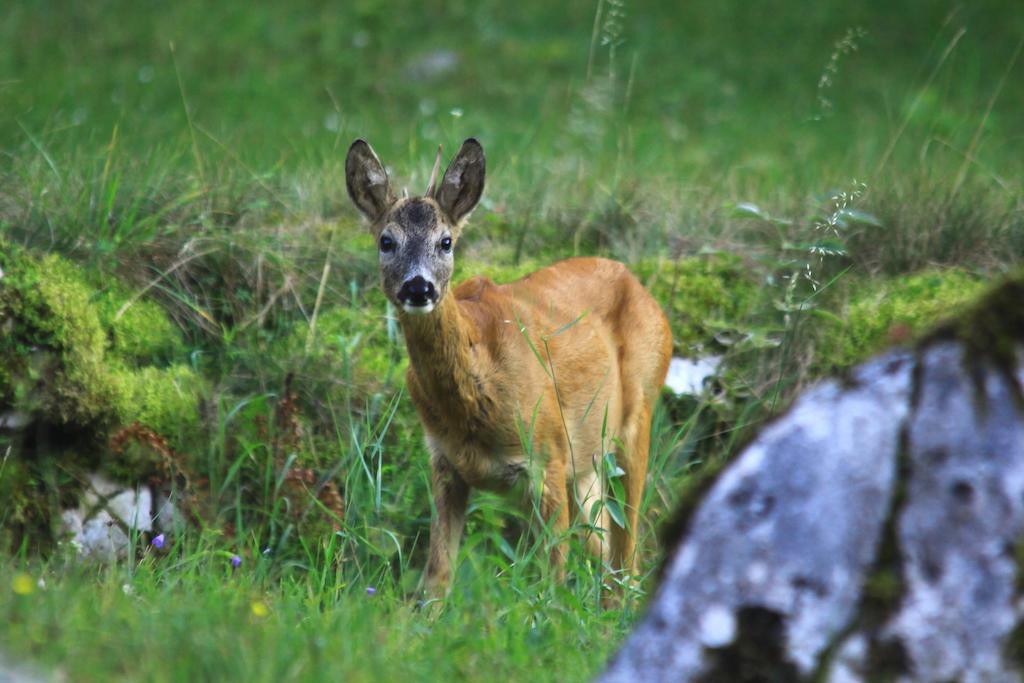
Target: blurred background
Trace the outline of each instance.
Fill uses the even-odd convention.
[[[710,1],[675,3],[621,1],[533,3],[513,7],[501,2],[401,3],[296,3],[286,6],[186,2],[12,2],[4,9],[0,63],[0,135],[9,173],[36,157],[66,182],[109,159],[123,186],[135,181],[166,182],[170,172],[198,173],[209,187],[251,183],[251,193],[279,208],[330,216],[349,212],[337,174],[347,143],[357,135],[369,139],[403,182],[423,181],[438,142],[451,152],[469,134],[482,139],[490,156],[489,203],[553,210],[602,201],[616,193],[653,195],[655,201],[695,203],[717,193],[773,198],[794,188],[823,192],[829,184],[869,179],[894,165],[924,180],[968,164],[970,178],[993,184],[1012,182],[1021,154],[1022,79],[1006,75],[1024,27],[1024,14],[1015,2],[816,2],[772,6]],[[236,219],[264,207],[242,203],[221,207]]]

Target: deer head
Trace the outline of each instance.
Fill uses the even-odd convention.
[[[358,138],[349,149],[346,161],[346,181],[350,198],[368,220],[378,248],[382,288],[387,296],[399,309],[411,314],[429,314],[446,293],[454,267],[453,249],[465,220],[480,199],[484,187],[485,159],[482,147],[474,138],[465,141],[447,168],[438,187],[436,179],[440,164],[440,149],[425,196],[397,199],[390,187],[387,174],[379,159],[367,142]]]

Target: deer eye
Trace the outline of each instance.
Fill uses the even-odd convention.
[[[452,241],[451,237],[443,237],[440,242],[441,249],[446,253],[451,251],[452,245]]]
[[[387,235],[385,235],[380,238],[379,245],[380,251],[385,253],[389,253],[394,251],[396,245],[394,239]]]

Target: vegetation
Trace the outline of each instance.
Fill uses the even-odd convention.
[[[819,356],[824,367],[847,368],[894,343],[907,343],[925,332],[939,321],[962,312],[966,304],[978,298],[985,289],[985,281],[976,275],[956,269],[943,270],[925,270],[909,275],[881,279],[860,284],[850,296],[843,318],[828,328],[824,326],[824,338],[820,343]]]
[[[657,533],[686,491],[698,491],[740,442],[805,384],[894,342],[907,342],[976,296],[994,276],[1019,268],[1024,254],[1023,156],[1017,120],[1024,104],[1018,61],[1024,12],[1009,0],[950,10],[935,3],[825,2],[784,11],[703,0],[686,3],[627,2],[386,4],[373,1],[252,8],[248,3],[28,1],[0,10],[0,315],[0,423],[27,414],[32,428],[0,429],[0,654],[66,672],[70,680],[265,680],[495,678],[585,680],[600,668],[634,620],[659,564]],[[469,134],[481,138],[488,154],[488,188],[457,248],[457,280],[478,272],[504,282],[565,256],[600,254],[628,262],[668,311],[679,356],[723,355],[723,369],[701,397],[665,397],[655,418],[650,477],[639,530],[645,579],[613,609],[600,608],[610,576],[575,552],[564,585],[553,583],[542,560],[549,539],[521,535],[530,515],[491,495],[474,498],[453,597],[444,605],[415,609],[430,516],[425,445],[404,388],[405,350],[391,309],[376,286],[376,253],[345,193],[342,159],[352,137],[372,140],[398,186],[422,193],[439,143],[450,153]],[[176,493],[184,516],[158,549],[153,534],[133,534],[131,558],[102,569],[80,566],[59,532],[58,517],[95,467],[126,484]]]

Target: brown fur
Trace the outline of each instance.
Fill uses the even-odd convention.
[[[599,258],[575,258],[562,261],[509,284],[498,285],[483,277],[473,277],[452,289],[446,285],[451,263],[438,258],[434,274],[440,273],[437,305],[427,314],[399,313],[410,359],[407,384],[425,431],[430,452],[435,510],[431,528],[430,553],[423,583],[430,593],[440,593],[449,582],[471,488],[505,491],[535,473],[541,515],[557,538],[550,555],[558,573],[564,561],[564,535],[573,514],[589,522],[591,505],[603,496],[602,454],[613,449],[624,474],[626,529],[619,528],[602,509],[596,525],[610,533],[589,536],[590,551],[627,573],[635,572],[635,534],[646,474],[652,410],[668,369],[672,343],[668,323],[658,304],[623,264]],[[399,217],[406,202],[429,202],[443,219],[424,240],[432,240],[447,231],[457,238],[460,221],[482,191],[482,148],[479,152],[479,188],[449,187],[450,205],[429,198],[398,201],[372,218],[378,236],[385,227],[403,240],[410,239]],[[393,300],[400,279],[381,263],[384,289]],[[523,447],[522,432],[533,433],[532,442]]]

